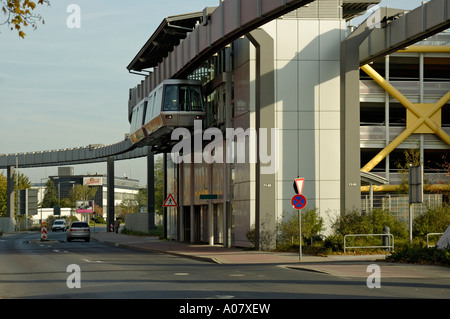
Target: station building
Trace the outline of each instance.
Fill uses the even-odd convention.
[[[341,121],[342,43],[349,33],[349,21],[380,1],[362,0],[323,0],[313,2],[264,24],[196,63],[197,67],[184,74],[185,78],[202,80],[207,104],[207,114],[201,125],[203,132],[209,128],[219,128],[223,135],[223,139],[202,138],[203,146],[209,146],[209,155],[216,156],[214,162],[174,163],[170,152],[164,152],[165,180],[165,195],[172,194],[179,206],[166,208],[164,221],[166,237],[174,240],[245,247],[252,245],[246,234],[255,229],[255,246],[260,249],[270,249],[275,243],[277,222],[285,216],[298,213],[292,206],[291,199],[294,194],[293,182],[296,177],[304,178],[303,194],[307,199],[307,209],[316,209],[325,222],[324,234],[329,233],[332,222],[340,215],[351,209],[359,210],[370,191],[372,207],[374,192],[394,193],[399,181],[396,163],[402,155],[402,150],[420,142],[420,153],[426,172],[433,174],[450,148],[448,143],[429,131],[414,133],[411,139],[401,144],[372,169],[361,169],[361,178],[352,182],[350,186],[361,189],[361,196],[351,205],[343,205],[342,157],[343,145]],[[206,23],[216,8],[205,8],[204,10],[165,18],[128,66],[129,71],[144,75],[142,82],[130,90],[129,111],[162,80],[172,76],[171,66],[184,61],[203,44],[201,35],[191,36],[189,44],[184,39],[189,32],[195,34],[198,25]],[[420,44],[427,44],[427,50],[406,50],[375,61],[371,67],[393,84],[410,100],[423,105],[436,103],[449,89],[449,51],[435,49],[448,44],[445,34]],[[354,156],[361,168],[388,145],[408,124],[408,111],[361,69],[360,90],[360,126],[353,134],[360,135],[360,148],[355,151]],[[442,108],[438,121],[441,129],[449,134],[448,104]],[[234,133],[231,147],[225,143],[230,127]],[[159,145],[154,145],[153,150],[157,154]],[[208,32],[224,32],[211,28]]]

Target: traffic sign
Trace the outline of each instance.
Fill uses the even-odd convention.
[[[294,181],[294,185],[293,185],[295,193],[299,194],[303,194],[302,193],[304,182],[304,178],[296,178]]]
[[[166,199],[163,205],[163,207],[176,207],[178,206],[172,194],[169,194]]]
[[[291,203],[295,209],[302,209],[306,206],[307,202],[306,197],[300,194],[296,194],[298,195],[294,195],[291,200]]]

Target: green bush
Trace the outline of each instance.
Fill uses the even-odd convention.
[[[388,210],[374,209],[373,211],[363,214],[356,212],[352,212],[338,217],[332,227],[335,233],[344,236],[348,234],[382,234],[385,226],[390,227],[390,233],[394,235],[395,238],[406,238],[408,235],[408,231],[404,225],[399,220],[398,222]]]
[[[285,213],[282,220],[278,223],[277,228],[278,228],[277,245],[278,249],[286,249],[298,247],[299,243],[299,227],[298,212],[294,212],[292,213]],[[323,229],[323,220],[320,216],[317,209],[303,209],[301,213],[301,224],[302,242],[310,244],[312,236],[319,234]]]
[[[332,227],[334,234],[326,239],[324,244],[327,250],[335,252],[343,250],[344,243],[344,236],[351,234],[362,234],[366,235],[371,234],[384,234],[384,226],[388,226],[392,235],[396,239],[408,237],[408,231],[402,223],[396,220],[392,214],[388,210],[374,209],[373,211],[362,214],[358,212],[351,212],[338,217],[333,224]],[[381,246],[383,243],[383,236],[353,236],[346,238],[346,246]]]
[[[447,228],[450,224],[450,204],[445,204],[440,207],[431,208],[424,214],[415,218],[413,222],[413,236],[421,238],[424,242],[426,239],[426,235],[429,233],[443,233]]]
[[[386,261],[405,263],[428,264],[433,264],[450,265],[450,249],[438,249],[434,247],[429,248],[425,246],[421,245],[406,245],[396,249],[392,254],[386,257]]]
[[[343,242],[343,237],[344,236],[336,234],[338,235],[331,235],[326,237],[324,241],[324,248],[329,252],[339,252],[343,251],[344,247]]]

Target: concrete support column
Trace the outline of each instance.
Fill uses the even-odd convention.
[[[184,219],[184,187],[183,189],[184,181],[184,169],[185,163],[181,162],[183,163],[177,164],[178,174],[178,198],[179,200],[178,205],[179,203],[178,210],[179,214],[178,219],[179,223],[178,230],[179,228],[178,236],[178,240],[182,242],[185,241],[185,231],[184,226],[185,228]]]
[[[163,155],[163,199],[165,200],[167,197],[167,155],[165,152]],[[168,235],[167,230],[167,208],[165,207],[163,207],[163,238],[167,238]]]
[[[14,180],[15,170],[14,166],[8,166],[7,169],[7,195],[6,193],[7,199],[7,206],[6,217],[11,217],[9,218],[14,219],[15,200],[14,183],[15,185]]]
[[[361,204],[360,149],[360,110],[359,87],[360,78],[359,71],[359,47],[362,41],[365,40],[372,29],[367,29],[359,33],[354,32],[345,40],[341,43],[341,117],[340,121],[341,135],[341,188],[341,215],[354,210],[359,211]]]
[[[213,206],[212,201],[210,198],[208,205],[208,218],[207,216],[208,222],[208,235],[209,245],[212,246],[214,245],[214,221]],[[211,195],[213,189],[212,182],[213,166],[212,164],[208,164],[209,174],[209,187],[208,185],[209,192]]]
[[[114,178],[115,174],[114,169],[114,157],[110,156],[107,160],[107,232],[111,232],[110,228],[111,224],[114,224],[115,214],[115,208],[114,191],[115,193],[114,186]]]
[[[154,175],[154,153],[152,152],[150,147],[148,147],[147,162],[147,202],[148,224],[148,229],[156,229],[155,222],[155,198]]]
[[[260,156],[261,143],[265,143],[267,151],[273,152],[275,145],[271,145],[271,129],[275,127],[274,57],[274,46],[273,39],[263,29],[257,29],[246,35],[256,49],[256,80],[255,86],[256,94],[255,99],[256,121],[256,129],[260,132],[260,128],[267,129],[267,133],[268,139],[261,141],[261,133],[258,137],[256,152]],[[275,182],[275,173],[261,174],[260,158],[256,163],[256,175],[255,230],[255,248],[257,250],[274,248],[276,243],[275,235],[276,225]],[[260,234],[263,233],[274,233],[273,238],[268,242],[262,243]]]
[[[190,242],[194,244],[196,236],[195,217],[195,208],[194,203],[195,197],[195,182],[194,184],[195,176],[195,171],[194,154],[195,150],[194,149],[191,153],[190,174],[190,195],[191,199],[190,206]]]

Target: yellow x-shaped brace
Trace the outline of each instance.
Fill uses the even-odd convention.
[[[404,106],[416,116],[417,120],[412,125],[408,125],[406,129],[400,134],[388,145],[382,150],[370,161],[361,169],[362,171],[369,172],[390,153],[396,148],[422,125],[424,124],[429,127],[432,131],[448,144],[450,145],[450,136],[437,125],[431,118],[434,114],[444,106],[450,99],[450,91],[446,93],[443,97],[424,113],[419,110],[416,105],[411,102],[393,86],[376,72],[373,68],[368,65],[365,65],[360,68],[366,73],[386,91],[399,101]]]

